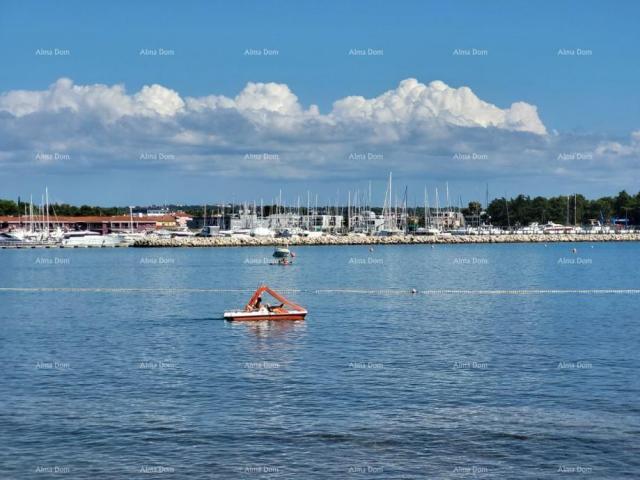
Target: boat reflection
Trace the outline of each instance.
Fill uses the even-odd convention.
[[[266,320],[264,321],[239,321],[229,322],[232,328],[242,328],[259,339],[293,339],[298,337],[306,331],[306,321],[294,321],[284,320],[270,321]]]

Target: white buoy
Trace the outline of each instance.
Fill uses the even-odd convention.
[[[418,293],[417,292],[417,291],[414,287],[412,290],[411,288],[411,293],[414,294]]]

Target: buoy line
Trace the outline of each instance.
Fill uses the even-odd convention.
[[[596,295],[609,294],[614,294],[635,295],[640,294],[640,289],[520,289],[516,290],[512,289],[481,290],[469,289],[445,289],[419,290],[413,291],[409,289],[364,290],[350,289],[348,290],[336,289],[330,290],[317,290],[313,293],[322,294],[342,293],[361,294],[396,295],[401,294],[442,295],[531,295],[562,294]]]
[[[82,293],[242,293],[253,292],[253,289],[224,289],[202,288],[112,288],[108,287],[104,288],[89,288],[67,287],[0,287],[0,292],[59,292]],[[292,293],[299,293],[301,290],[289,289],[282,289],[281,292]]]
[[[366,295],[425,295],[429,296],[446,295],[506,295],[510,296],[523,295],[564,295],[568,294],[587,295],[640,295],[640,289],[496,289],[492,290],[486,289],[438,289],[418,290],[414,288],[391,288],[389,289],[280,289],[281,292],[289,294],[305,293],[321,295],[343,294]],[[0,292],[24,292],[28,293],[43,292],[88,293],[242,293],[253,292],[253,289],[241,289],[191,288],[112,288],[108,287],[102,288],[78,287],[0,287]]]

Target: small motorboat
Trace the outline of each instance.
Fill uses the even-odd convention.
[[[295,258],[295,254],[285,247],[280,247],[275,249],[273,256],[275,260],[274,265],[289,265],[293,263],[293,258]]]
[[[280,248],[276,248],[273,254],[274,259],[275,258],[288,258],[291,254],[290,250],[287,248],[282,247]]]
[[[254,321],[275,320],[304,320],[308,310],[292,302],[265,285],[262,285],[256,290],[243,310],[233,310],[224,312],[224,318],[229,321],[248,320]],[[267,293],[281,303],[274,306],[262,301],[262,293]]]

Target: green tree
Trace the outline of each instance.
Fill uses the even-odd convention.
[[[12,216],[19,215],[19,211],[17,203],[11,200],[4,200],[0,199],[0,215],[7,216]]]

